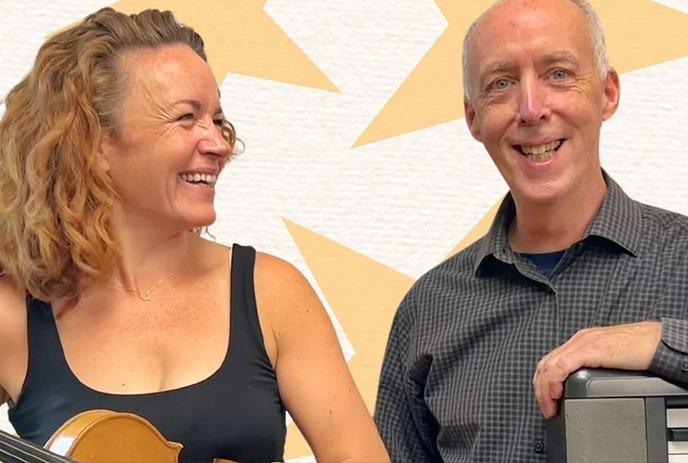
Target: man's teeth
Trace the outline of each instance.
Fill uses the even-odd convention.
[[[535,146],[520,145],[521,152],[525,155],[531,160],[541,162],[546,161],[550,159],[554,156],[554,152],[559,148],[562,142],[563,141],[559,140],[548,144]]]
[[[547,161],[553,157],[554,153],[553,151],[548,151],[548,152],[541,154],[528,154],[527,156],[529,160],[539,162],[543,162]]]
[[[212,174],[189,173],[187,174],[181,174],[182,181],[183,180],[190,183],[203,183],[212,185],[216,184],[217,176]]]
[[[521,145],[521,151],[527,155],[534,154],[538,155],[558,149],[561,144],[561,139],[556,141],[548,144],[537,146],[533,146]]]

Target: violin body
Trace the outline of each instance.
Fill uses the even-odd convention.
[[[0,431],[0,462],[51,463],[178,463],[178,457],[182,448],[181,444],[167,441],[153,425],[143,418],[130,413],[123,413],[106,410],[91,410],[79,414],[69,420],[56,431],[43,448]],[[216,459],[212,463],[239,463],[230,460]]]
[[[91,410],[75,416],[60,427],[45,445],[46,450],[69,457],[81,463],[177,463],[179,454],[182,448],[181,444],[166,441],[157,429],[141,417],[128,413],[117,413],[107,410]]]

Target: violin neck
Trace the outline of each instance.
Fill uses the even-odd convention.
[[[77,463],[70,459],[48,451],[37,445],[0,430],[0,462],[7,463]]]

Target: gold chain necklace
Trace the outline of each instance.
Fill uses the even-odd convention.
[[[122,285],[117,285],[122,289],[129,292],[133,292],[137,294],[137,295],[142,301],[147,302],[151,300],[151,296],[153,291],[164,281],[171,276],[172,276],[173,272],[169,272],[169,273],[165,275],[157,282],[151,287],[147,290],[142,292],[136,289],[132,288],[128,288]]]

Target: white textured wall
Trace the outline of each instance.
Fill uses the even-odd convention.
[[[250,244],[293,261],[318,286],[281,218],[286,218],[414,278],[442,260],[507,189],[481,146],[471,139],[462,119],[352,149],[352,145],[445,29],[447,23],[433,0],[267,0],[265,10],[342,92],[336,93],[230,73],[222,84],[223,104],[248,148],[228,169],[219,182],[217,202],[220,220],[210,229],[220,242]],[[688,214],[688,56],[621,75],[622,101],[618,114],[603,128],[602,163],[631,196],[642,201]],[[0,95],[4,95],[29,68],[36,51],[44,36],[109,2],[94,0],[56,0],[52,2],[15,2],[0,0]],[[663,4],[688,13],[688,0],[663,0]],[[339,332],[348,357],[355,353],[344,332]],[[644,18],[651,27],[653,18]]]

